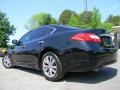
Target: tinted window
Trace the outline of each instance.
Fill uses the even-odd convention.
[[[31,37],[32,40],[35,39],[45,36],[49,34],[53,31],[53,29],[48,27],[42,27],[38,29],[33,31],[32,34],[32,39]]]
[[[25,42],[30,41],[32,36],[32,32],[29,32],[25,34],[20,40],[20,42]]]

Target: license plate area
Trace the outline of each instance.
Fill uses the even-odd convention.
[[[102,37],[102,41],[104,46],[109,47],[113,46],[113,43],[111,38],[109,37]]]
[[[105,47],[112,47],[113,46],[113,42],[111,36],[110,37],[107,33],[107,35],[105,34],[103,35],[101,35],[102,45]]]

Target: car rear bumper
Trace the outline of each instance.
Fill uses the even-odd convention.
[[[104,52],[100,53],[100,52],[95,53],[93,52],[87,52],[80,51],[76,52],[72,52],[68,54],[68,53],[63,56],[62,57],[61,61],[65,72],[68,71],[66,72],[75,71],[84,72],[94,70],[101,67],[111,64],[117,61],[117,54],[116,52],[112,52],[111,54],[110,50],[108,53]]]

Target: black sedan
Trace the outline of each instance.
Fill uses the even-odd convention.
[[[34,30],[33,30],[24,35],[19,41],[15,40],[11,41],[14,45],[14,47],[12,48],[8,48],[4,57],[2,61],[5,68],[10,68],[14,66],[19,66],[41,70],[42,70],[43,74],[47,80],[54,81],[60,80],[64,75],[67,72],[77,71],[82,72],[92,71],[113,63],[117,61],[116,59],[117,51],[110,36],[105,30],[101,29],[84,30],[82,29],[71,27],[60,25],[46,25]]]

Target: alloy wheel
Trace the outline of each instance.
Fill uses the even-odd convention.
[[[49,55],[49,56],[44,57],[43,62],[43,69],[44,73],[47,77],[51,77],[50,78],[55,76],[57,72],[57,66],[56,61],[54,57]]]
[[[3,64],[6,68],[10,68],[11,66],[10,56],[9,55],[5,55],[7,56],[4,56],[3,60]]]

